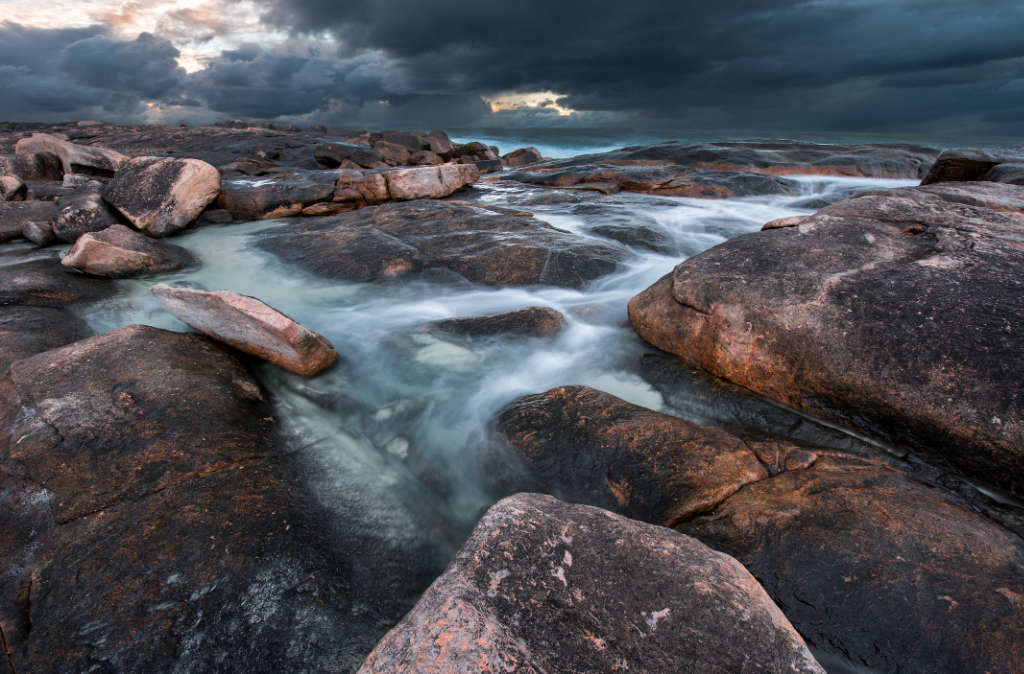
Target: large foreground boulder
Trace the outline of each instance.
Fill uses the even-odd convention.
[[[282,462],[271,446],[272,416],[259,385],[233,355],[206,338],[134,325],[14,362],[0,402],[0,416],[16,410],[0,436],[0,498],[8,508],[0,540],[10,543],[0,561],[0,618],[18,671],[346,671],[354,668],[381,632],[377,617],[355,605],[331,545],[311,523],[299,496],[282,477]]]
[[[606,393],[581,387],[568,387],[514,400],[496,416],[497,430],[515,450],[512,457],[497,449],[489,450],[482,474],[503,480],[502,490],[541,489],[571,501],[612,508],[628,516],[677,529],[735,557],[757,577],[825,665],[840,671],[876,671],[1011,672],[1024,656],[1024,547],[1021,537],[972,510],[960,496],[922,481],[878,458],[772,441],[751,440],[629,404]]]
[[[15,147],[15,152],[20,155],[39,155],[53,158],[59,161],[65,174],[76,173],[101,176],[112,176],[129,158],[119,152],[101,147],[76,144],[58,136],[42,133],[33,133],[30,137],[20,140]]]
[[[505,671],[528,672],[692,671],[709,672],[823,672],[791,625],[756,582],[736,561],[707,547],[692,538],[589,507],[571,505],[537,494],[520,494],[500,502],[489,510],[448,569],[428,590],[410,614],[384,638],[363,665],[361,673],[438,672],[470,674]]]
[[[874,193],[837,203],[813,215],[784,222],[783,226],[733,239],[685,262],[629,303],[630,321],[637,333],[650,343],[712,373],[762,395],[910,449],[929,459],[1020,495],[1024,493],[1024,361],[1019,356],[1024,350],[1024,188],[996,183],[949,183]]]
[[[467,204],[420,200],[387,204],[327,218],[310,219],[259,233],[258,248],[326,278],[365,281],[399,277],[431,271],[451,271],[471,281],[493,286],[542,284],[575,287],[614,271],[625,254],[618,248],[583,238],[530,217],[501,213]]]
[[[220,175],[216,168],[201,160],[151,157],[139,157],[129,161],[117,172],[102,196],[116,208],[136,227],[153,237],[163,237],[181,230],[194,221],[207,206],[217,198],[221,188]]]
[[[62,265],[93,275],[115,278],[125,278],[178,270],[195,265],[197,261],[185,248],[153,240],[122,225],[114,225],[99,232],[86,234],[80,237],[61,260]]]
[[[255,355],[303,376],[313,376],[334,364],[339,356],[326,338],[306,328],[257,299],[226,291],[212,292],[189,288],[158,284],[149,288],[166,309],[187,324],[216,339],[247,353]]]

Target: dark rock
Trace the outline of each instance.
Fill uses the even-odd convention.
[[[400,145],[406,148],[411,154],[422,150],[430,150],[431,146],[424,135],[407,132],[384,132],[381,137],[383,141],[391,144]]]
[[[103,194],[104,199],[118,209],[135,227],[154,237],[162,237],[175,233],[192,223],[208,205],[216,199],[221,189],[220,173],[211,165],[198,159],[139,157],[125,163],[108,185]]]
[[[199,264],[185,248],[153,240],[122,225],[114,225],[99,232],[86,234],[80,237],[60,262],[63,266],[80,270],[91,275],[115,278],[133,277],[178,270]]]
[[[646,341],[720,377],[772,399],[919,453],[926,459],[1020,494],[1024,493],[1024,396],[1018,384],[1024,377],[1019,355],[1024,347],[1024,305],[1019,300],[1024,288],[1024,251],[1019,243],[1024,227],[1024,188],[994,182],[940,184],[868,194],[835,204],[790,226],[738,237],[679,265],[672,273],[632,300],[629,312],[633,327]]]
[[[1024,163],[1003,163],[995,166],[979,179],[982,180],[1024,186]]]
[[[444,161],[438,154],[428,150],[421,150],[423,151],[414,152],[410,157],[410,163],[414,165],[438,165],[443,163]]]
[[[63,173],[63,169],[60,161],[54,155],[32,154],[26,155],[0,155],[0,175],[16,176],[24,181],[61,181]]]
[[[338,359],[338,354],[325,337],[301,325],[258,299],[226,291],[213,292],[158,283],[150,289],[168,311],[192,327],[241,351],[255,355],[303,376],[311,377],[333,365]]]
[[[337,175],[334,171],[309,171],[278,175],[271,178],[256,180],[249,178],[224,180],[218,206],[228,211],[235,220],[250,220],[292,216],[301,213],[302,209],[318,202],[330,201],[334,198]]]
[[[53,233],[59,240],[68,243],[73,243],[83,234],[100,231],[120,222],[119,216],[102,198],[103,185],[98,182],[91,181],[58,201],[59,210],[53,221]]]
[[[42,306],[5,305],[0,307],[0,371],[5,371],[13,361],[23,358],[85,338],[91,334],[83,321],[61,306],[48,307]]]
[[[49,227],[58,214],[58,207],[54,202],[37,201],[5,202],[0,200],[0,243],[23,237],[24,226],[28,223],[38,223],[42,226]]]
[[[233,222],[233,218],[230,212],[226,209],[208,208],[200,216],[196,222],[200,224],[227,224]]]
[[[383,140],[379,140],[374,143],[373,148],[380,156],[382,161],[391,166],[404,166],[409,164],[411,156],[409,149],[403,145],[393,143]]]
[[[75,301],[89,301],[111,296],[117,290],[107,282],[75,274],[66,273],[56,258],[45,258],[10,265],[0,266],[0,305],[58,306]]]
[[[632,405],[599,391],[570,386],[516,400],[498,414],[497,423],[527,473],[516,475],[514,461],[491,448],[483,474],[502,477],[505,490],[524,488],[551,490],[565,500],[611,507],[627,515],[678,529],[736,557],[754,574],[815,651],[838,663],[835,670],[910,671],[1012,671],[1024,650],[1024,603],[1017,600],[1024,589],[1024,540],[974,511],[958,496],[932,484],[925,484],[881,460],[825,449],[746,439]]]
[[[956,150],[947,150],[941,153],[932,165],[920,185],[926,185],[943,182],[964,182],[981,180],[985,174],[999,164],[1009,161],[1008,157],[996,155],[984,151],[960,149]]]
[[[449,156],[453,149],[453,144],[446,132],[439,130],[434,130],[425,136],[425,139],[429,145],[429,149],[434,152],[443,157]]]
[[[532,218],[499,214],[469,205],[421,200],[388,204],[332,217],[311,220],[261,232],[257,247],[326,278],[366,281],[413,274],[432,269],[447,269],[471,281],[494,286],[544,284],[575,287],[614,271],[623,254],[618,248],[591,242]]]
[[[327,168],[336,168],[348,160],[364,168],[371,168],[382,160],[381,155],[371,147],[361,145],[342,143],[328,143],[319,145],[314,150],[314,155],[317,162]]]
[[[588,232],[614,240],[631,247],[667,254],[679,253],[678,248],[671,238],[657,230],[647,226],[641,225],[615,224],[604,224],[588,228]]]
[[[399,200],[446,197],[474,182],[479,178],[479,172],[471,165],[446,164],[438,167],[420,167],[388,171],[383,174],[387,182],[388,194],[389,198]]]
[[[22,420],[7,431],[0,447],[27,469],[28,484],[49,494],[49,527],[37,527],[23,577],[30,598],[21,603],[31,627],[10,645],[19,671],[215,671],[227,667],[255,671],[341,671],[354,669],[381,629],[371,611],[356,607],[328,540],[313,526],[280,472],[280,461],[270,447],[271,417],[259,386],[236,359],[203,337],[132,326],[13,363],[10,376]]]
[[[515,150],[503,156],[502,159],[504,165],[511,168],[517,168],[526,165],[542,161],[543,157],[537,149],[532,147],[528,147]]]
[[[503,168],[501,161],[497,159],[486,159],[488,160],[474,161],[470,164],[475,165],[481,174],[501,172]]]
[[[384,638],[364,664],[360,672],[453,672],[511,671],[534,672],[679,671],[680,667],[701,672],[759,671],[823,672],[791,625],[755,581],[736,561],[688,537],[585,506],[568,505],[542,495],[520,494],[492,506],[446,572],[431,587],[410,614]]]
[[[433,322],[429,326],[443,331],[476,337],[493,336],[518,336],[551,337],[562,331],[566,324],[565,317],[558,311],[548,307],[537,306],[495,315],[452,319]]]

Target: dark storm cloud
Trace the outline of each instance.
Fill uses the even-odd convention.
[[[975,133],[1017,133],[1024,106],[1024,7],[1018,0],[841,0],[630,0],[626,1],[466,0],[262,0],[265,24],[293,35],[284,45],[270,40],[231,48],[203,61],[207,69],[188,75],[176,66],[178,51],[167,38],[191,44],[232,33],[214,9],[168,11],[155,32],[130,41],[116,40],[105,26],[76,30],[41,30],[0,23],[0,84],[8,94],[0,100],[0,118],[56,119],[96,115],[115,120],[137,119],[148,102],[192,121],[237,117],[342,125],[426,126],[599,124],[759,130],[939,131],[966,128]],[[550,104],[492,113],[481,97],[549,91],[558,96],[557,104],[579,112],[562,118]]]
[[[130,41],[117,41],[105,36],[101,27],[51,30],[28,28],[9,22],[0,23],[0,89],[5,93],[0,99],[0,119],[20,119],[52,121],[99,116],[115,116],[122,119],[133,119],[140,116],[144,99],[155,99],[167,95],[179,86],[185,74],[176,64],[177,50],[167,41],[145,33]]]
[[[461,91],[482,94],[552,90],[565,96],[559,103],[594,113],[627,113],[630,119],[701,125],[791,128],[903,129],[909,121],[923,127],[966,117],[994,123],[1020,108],[1021,66],[1024,61],[1024,5],[1017,1],[954,2],[789,0],[717,2],[552,2],[548,0],[488,1],[351,0],[266,0],[268,22],[303,32],[334,32],[346,54],[374,48],[391,57],[425,93]]]

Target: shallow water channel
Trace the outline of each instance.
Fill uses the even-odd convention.
[[[189,329],[163,310],[147,288],[155,282],[184,282],[212,290],[224,289],[255,296],[329,338],[343,358],[342,364],[310,381],[263,363],[254,369],[273,397],[276,419],[311,497],[374,562],[352,581],[366,586],[368,597],[398,593],[398,602],[412,601],[449,559],[493,497],[475,471],[471,447],[485,435],[492,414],[515,397],[573,383],[595,387],[635,403],[702,423],[750,427],[779,434],[800,434],[798,417],[681,371],[670,382],[650,360],[661,358],[632,332],[625,318],[628,300],[672,269],[679,261],[777,218],[809,212],[856,191],[912,185],[916,182],[825,177],[801,178],[803,195],[707,200],[626,194],[603,196],[487,182],[456,198],[530,211],[538,218],[583,237],[597,236],[590,228],[612,225],[643,232],[660,253],[636,245],[619,271],[578,290],[550,287],[492,288],[446,281],[404,280],[382,283],[348,283],[319,279],[256,248],[261,231],[289,222],[280,220],[203,227],[172,239],[202,261],[200,268],[143,280],[117,281],[126,291],[113,299],[91,306],[84,317],[97,333],[136,323],[181,331]],[[551,339],[514,337],[471,338],[426,331],[424,325],[438,319],[487,315],[538,305],[553,307],[567,316],[568,328]]]

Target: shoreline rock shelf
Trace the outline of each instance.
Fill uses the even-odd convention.
[[[761,232],[738,237],[690,259],[629,303],[630,321],[637,333],[650,343],[720,377],[772,399],[869,434],[1019,496],[1024,495],[1024,365],[1024,245],[1024,187],[987,182],[948,183],[865,194]]]

